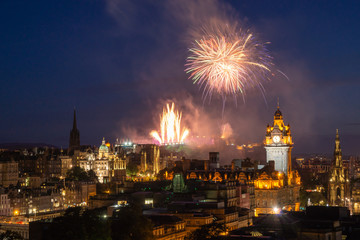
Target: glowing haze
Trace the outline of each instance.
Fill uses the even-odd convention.
[[[203,90],[203,97],[211,96],[213,93],[217,93],[225,99],[227,95],[233,95],[235,98],[239,94],[244,97],[245,91],[250,88],[258,87],[263,94],[264,89],[262,83],[263,80],[270,80],[271,73],[272,59],[268,53],[263,43],[257,42],[253,34],[247,31],[243,32],[241,29],[231,28],[226,25],[225,26],[213,27],[214,30],[204,30],[204,36],[199,40],[195,40],[193,48],[189,49],[190,53],[186,65],[186,72],[190,74],[189,79],[192,79],[194,84],[198,84]]]
[[[160,116],[160,133],[154,130],[150,132],[150,135],[157,141],[161,144],[182,144],[190,132],[187,128],[181,127],[182,112],[179,112],[177,109],[175,112],[175,105],[173,102],[170,107],[170,104],[168,104],[163,108],[163,112]]]

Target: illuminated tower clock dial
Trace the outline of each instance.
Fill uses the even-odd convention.
[[[275,143],[279,143],[280,141],[280,136],[274,136],[273,139],[274,144]]]

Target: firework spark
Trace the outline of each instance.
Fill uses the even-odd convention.
[[[233,131],[231,125],[228,123],[226,123],[222,125],[221,128],[221,139],[228,139],[233,135]]]
[[[259,87],[263,94],[264,89],[261,82],[265,79],[270,79],[271,73],[271,58],[268,54],[264,44],[258,43],[251,33],[232,30],[230,31],[224,31],[216,30],[215,33],[207,33],[205,30],[205,34],[201,39],[194,42],[194,47],[189,50],[191,55],[187,58],[186,69],[186,73],[190,73],[189,79],[192,79],[194,84],[198,84],[204,91],[204,97],[211,96],[214,92],[221,95],[225,99],[227,95],[233,95],[236,99],[236,95],[240,94],[244,96],[247,89],[255,87]]]
[[[170,107],[170,104],[168,104],[163,108],[163,112],[160,118],[160,134],[154,130],[150,132],[150,135],[157,141],[161,144],[182,144],[185,140],[189,133],[189,130],[186,128],[181,129],[181,123],[182,113],[178,111],[175,111],[175,105],[173,102]]]

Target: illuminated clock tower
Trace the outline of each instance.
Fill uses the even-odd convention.
[[[266,158],[267,162],[271,161],[275,161],[275,170],[283,172],[287,175],[291,174],[291,152],[293,145],[290,129],[290,125],[285,126],[283,121],[283,117],[278,104],[277,109],[274,116],[274,121],[272,126],[268,125],[267,127],[265,143],[266,154]]]

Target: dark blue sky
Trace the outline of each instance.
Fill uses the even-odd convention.
[[[124,137],[146,137],[149,130],[157,128],[158,115],[163,103],[168,100],[175,100],[186,115],[198,108],[202,113],[199,120],[206,124],[218,126],[225,122],[230,123],[236,136],[243,142],[262,141],[267,123],[271,122],[278,96],[286,123],[291,123],[296,152],[331,152],[336,128],[340,129],[344,154],[360,153],[360,44],[360,7],[358,1],[269,1],[245,0],[219,2],[213,1],[134,1],[127,0],[89,1],[16,1],[6,0],[0,2],[0,77],[1,81],[0,96],[0,142],[43,142],[66,147],[72,122],[72,107],[76,106],[82,144],[100,144],[103,136],[111,140]],[[250,91],[246,97],[246,103],[239,101],[237,108],[233,102],[228,102],[223,119],[219,99],[214,98],[210,104],[203,104],[198,89],[183,71],[188,47],[190,47],[189,32],[213,17],[226,18],[252,29],[264,42],[272,42],[268,47],[272,54],[277,68],[286,73],[290,80],[276,79],[265,85],[267,105],[258,91]]]

